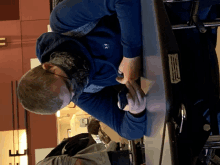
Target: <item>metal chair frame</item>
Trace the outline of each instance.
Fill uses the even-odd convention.
[[[198,29],[200,33],[206,33],[208,27],[216,27],[220,26],[220,18],[218,18],[215,20],[211,22],[202,22],[198,17],[199,1],[200,0],[163,0],[164,3],[171,3],[188,2],[192,2],[191,12],[190,16],[190,20],[186,24],[172,25],[172,30],[187,29],[193,28],[197,28]],[[215,154],[215,149],[220,149],[220,135],[212,135],[214,136],[210,136],[203,148],[204,149],[206,149],[206,152],[205,159],[202,159],[205,157],[200,157],[200,159],[201,163],[205,163],[205,162],[209,165],[215,164],[220,165],[220,158],[216,155]],[[185,117],[185,113],[181,113],[182,120]],[[175,135],[171,135],[171,139],[172,137],[175,142]],[[184,121],[184,120],[181,121],[180,131],[181,129],[181,127]],[[173,161],[174,165],[179,164],[178,162],[174,162]]]

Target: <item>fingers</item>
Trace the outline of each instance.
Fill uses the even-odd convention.
[[[126,84],[128,82],[134,81],[138,79],[140,77],[135,77],[135,79],[130,78],[129,76],[129,78],[123,77],[125,78],[119,77],[118,78],[117,76],[116,81],[122,84]]]
[[[145,100],[146,100],[144,92],[141,88],[135,81],[130,81],[132,82],[127,82],[126,85],[129,90],[130,94],[130,95],[129,99],[130,97],[134,103],[138,105],[146,102]]]
[[[117,77],[116,80],[118,82],[121,84],[126,84],[127,80],[125,78]]]
[[[125,111],[129,111],[129,102],[128,102],[128,106],[127,104],[123,110]],[[121,109],[120,106],[119,102],[118,100],[117,105],[119,108],[120,109]],[[129,101],[128,97],[126,95],[127,99]]]
[[[136,101],[135,98],[137,98],[135,89],[133,87],[130,83],[131,82],[128,82],[125,84],[128,89],[130,94],[128,95],[133,99],[131,100]]]
[[[131,81],[131,86],[132,84],[133,88],[136,92],[139,98],[140,97],[144,97],[145,95],[144,91],[141,89],[140,85],[137,84],[136,81]]]
[[[130,93],[129,93],[126,95],[129,107],[129,109],[130,111],[132,106],[133,107],[135,103],[133,99],[134,98],[132,98]]]
[[[127,82],[126,85],[127,89],[128,87],[129,92],[126,96],[128,101],[129,109],[129,111],[133,114],[137,114],[143,111],[146,107],[146,102],[147,100],[143,91],[139,85],[135,82],[134,81],[132,82]]]

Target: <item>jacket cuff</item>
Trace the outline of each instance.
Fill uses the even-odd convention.
[[[127,112],[127,114],[128,118],[135,122],[140,123],[145,121],[146,119],[146,110],[144,110],[144,112],[141,116],[137,117],[136,117],[129,112]]]
[[[133,58],[139,56],[141,56],[143,53],[143,49],[142,48],[143,46],[136,47],[134,48],[123,45],[123,56],[127,58]]]

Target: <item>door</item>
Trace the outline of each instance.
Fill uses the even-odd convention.
[[[17,117],[16,110],[18,111],[19,119],[19,123],[20,129],[24,129],[24,111],[20,104],[17,102],[16,91],[16,81],[19,80],[22,75],[22,53],[21,44],[20,42],[17,42],[13,43],[6,43],[6,46],[2,47],[0,47],[0,92],[1,90],[0,99],[0,106],[1,104],[0,111],[1,112],[0,119],[0,131],[4,131],[13,130],[13,129],[18,127],[17,122]],[[13,110],[14,112],[14,120],[13,117]]]

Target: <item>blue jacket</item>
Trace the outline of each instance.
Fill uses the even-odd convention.
[[[133,58],[142,55],[142,35],[141,12],[140,0],[65,0],[52,11],[50,19],[50,24],[53,32],[45,33],[38,38],[37,42],[36,51],[38,59],[42,63],[49,61],[50,53],[57,50],[64,51],[82,52],[89,59],[91,68],[90,71],[89,83],[82,94],[79,98],[77,105],[82,109],[107,125],[117,132],[121,136],[130,140],[140,138],[145,134],[147,115],[138,118],[133,116],[128,112],[120,110],[117,105],[117,93],[107,86],[117,85],[119,83],[115,80],[118,75],[117,71],[120,63],[123,57]],[[208,8],[205,14],[207,14],[209,10]]]
[[[140,138],[145,134],[146,119],[146,115],[139,118],[134,117],[128,112],[120,110],[117,105],[117,93],[108,88],[103,88],[105,87],[120,84],[115,80],[118,75],[118,68],[123,56],[130,58],[136,57],[142,55],[142,38],[141,11],[140,0],[110,0],[106,1],[100,0],[93,1],[87,0],[65,0],[56,7],[51,14],[50,23],[53,32],[43,34],[38,39],[36,48],[37,56],[41,63],[49,61],[50,52],[57,50],[79,52],[83,53],[89,59],[91,68],[90,71],[89,83],[83,94],[79,97],[77,105],[82,109],[107,125],[117,132],[121,136],[127,139],[135,139]],[[65,42],[64,46],[60,47],[58,46]]]

